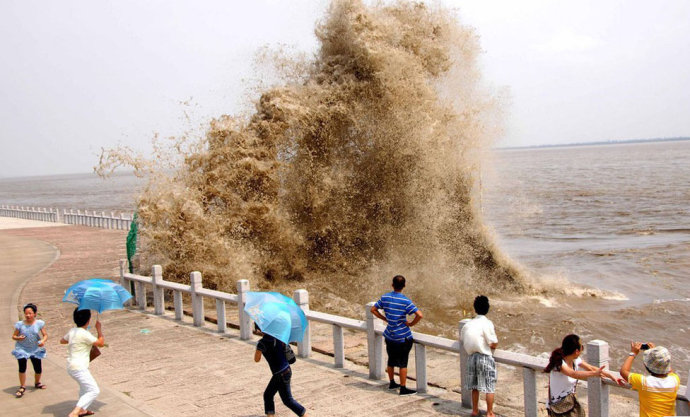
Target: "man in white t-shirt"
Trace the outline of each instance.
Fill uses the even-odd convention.
[[[495,362],[493,356],[493,351],[497,346],[498,342],[493,323],[485,316],[488,312],[490,307],[488,298],[482,295],[475,297],[474,308],[477,316],[462,327],[461,334],[461,339],[465,350],[469,356],[467,366],[467,384],[465,388],[472,391],[472,416],[479,416],[478,404],[480,391],[486,393],[487,411],[487,417],[495,417],[493,411],[495,384],[497,379]]]

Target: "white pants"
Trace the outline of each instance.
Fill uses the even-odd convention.
[[[100,393],[100,390],[95,380],[88,369],[82,370],[68,370],[68,374],[79,383],[80,388],[79,399],[76,406],[86,410],[97,397]]]

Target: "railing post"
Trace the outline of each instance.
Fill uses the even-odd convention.
[[[226,305],[224,300],[216,299],[216,307],[217,321],[218,333],[227,333],[226,316]]]
[[[531,368],[523,367],[523,383],[524,401],[525,417],[537,417],[538,413],[537,402],[536,371]]]
[[[120,271],[120,285],[125,288],[127,288],[127,284],[126,286],[127,280],[123,277],[126,272],[126,262],[128,262],[124,259],[120,259],[119,261]]]
[[[124,276],[127,270],[126,267],[127,262],[124,258],[119,260],[120,272],[120,285],[124,288],[128,290],[130,289],[130,285],[128,285],[128,280],[125,279]],[[132,299],[131,298],[126,302],[123,304],[130,306],[132,305]]]
[[[333,330],[334,360],[335,358],[335,368],[344,368],[344,361],[345,357],[344,350],[344,336],[343,327],[333,324],[332,326]]]
[[[690,415],[690,401],[686,401],[677,399],[676,404],[676,416],[686,416]],[[690,389],[686,388],[685,397],[690,399]],[[688,378],[686,386],[690,388],[690,380]],[[688,375],[690,379],[690,372],[689,370]]]
[[[158,286],[163,281],[162,268],[160,265],[153,265],[152,270],[152,288],[153,292],[154,314],[157,315],[164,315],[164,289]]]
[[[135,297],[137,301],[138,308],[142,310],[146,310],[147,304],[146,287],[144,283],[139,281],[135,281]]]
[[[299,357],[304,358],[308,358],[311,352],[311,347],[310,326],[307,320],[307,327],[304,333],[302,342],[298,342],[298,353]],[[309,295],[307,289],[297,289],[293,294],[293,298],[296,303],[306,314],[309,310]]]
[[[375,326],[376,318],[371,311],[371,308],[375,305],[374,301],[366,304],[366,309],[367,341],[368,351],[369,373],[369,379],[380,380],[383,376],[384,371],[383,356],[383,337],[375,333]]]
[[[247,299],[247,292],[249,292],[249,281],[245,279],[237,281],[238,309],[238,316],[240,323],[240,340],[249,340],[251,336],[252,332],[251,325],[251,320],[248,314],[244,311],[244,307],[246,303]]]
[[[174,304],[175,316],[175,320],[182,320],[183,314],[183,302],[182,295],[181,291],[175,290],[173,292]]]
[[[459,328],[458,337],[459,343],[460,369],[461,391],[461,400],[463,407],[472,408],[471,391],[466,388],[468,384],[467,377],[468,379],[467,370],[469,356],[465,350],[463,344],[461,337],[462,329],[471,319],[464,319],[459,322]]]
[[[423,393],[427,392],[427,378],[426,355],[426,346],[419,343],[415,343],[415,356],[416,378],[416,387],[418,392]]]
[[[592,377],[588,379],[588,415],[591,417],[608,417],[609,413],[609,389],[608,385],[603,384],[600,377]],[[608,370],[609,360],[609,346],[607,342],[600,340],[591,340],[587,345],[587,362],[598,368],[603,366]]]
[[[195,271],[190,274],[191,292],[192,301],[193,321],[193,325],[197,327],[203,326],[204,322],[204,310],[203,297],[197,294],[197,290],[198,291],[202,289],[202,276],[199,271]]]

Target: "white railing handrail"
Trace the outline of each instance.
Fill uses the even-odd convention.
[[[135,285],[135,303],[141,309],[147,309],[146,284],[153,286],[154,312],[159,315],[164,314],[164,304],[163,290],[173,290],[175,319],[182,320],[182,293],[191,295],[194,326],[204,326],[203,298],[215,299],[216,304],[218,332],[226,333],[225,302],[237,305],[240,322],[241,340],[249,340],[251,333],[251,322],[242,309],[249,287],[248,280],[240,280],[237,284],[238,293],[234,294],[203,288],[200,272],[190,273],[190,285],[163,280],[161,267],[157,265],[152,268],[152,276],[148,277],[125,272],[126,261],[122,260],[120,264],[120,278],[123,286]],[[332,325],[333,331],[334,355],[336,367],[344,367],[344,340],[343,329],[366,332],[367,338],[370,378],[379,380],[383,375],[383,322],[375,318],[370,310],[373,303],[366,305],[367,320],[361,320],[310,310],[307,290],[296,290],[293,297],[298,305],[304,310],[307,320]],[[468,357],[460,341],[422,333],[414,332],[417,389],[423,392],[427,390],[426,365],[426,347],[460,354],[460,366],[462,402],[464,406],[470,405],[470,392],[464,389],[465,373],[464,368]],[[526,416],[537,416],[537,396],[536,375],[542,371],[548,363],[547,359],[504,350],[496,350],[493,355],[496,362],[523,369],[524,403]],[[608,386],[618,386],[608,379],[590,378],[588,383],[582,385],[588,389],[589,416],[608,417]],[[608,344],[598,339],[588,343],[587,361],[598,366],[609,365]],[[681,386],[677,398],[677,413],[689,412],[687,386]],[[298,343],[298,356],[308,357],[311,352],[310,329],[306,330],[303,342]],[[459,322],[460,329],[469,319]],[[616,372],[610,371],[615,377],[620,375]]]
[[[307,319],[326,324],[337,325],[343,328],[354,330],[366,331],[366,321],[343,317],[331,314],[320,312],[309,310],[311,311],[305,312]]]

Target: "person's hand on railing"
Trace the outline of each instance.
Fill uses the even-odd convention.
[[[602,378],[605,377],[611,380],[620,386],[625,386],[626,382],[623,378],[614,376],[614,375],[606,371],[602,371],[601,376]]]

